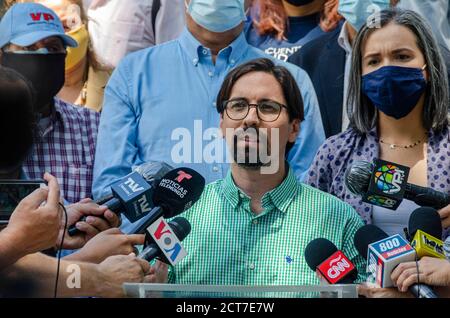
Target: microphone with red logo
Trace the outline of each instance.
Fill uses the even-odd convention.
[[[188,220],[182,217],[178,217],[170,221],[168,225],[171,231],[167,231],[165,227],[156,232],[156,235],[152,236],[150,232],[146,233],[145,247],[138,257],[149,262],[156,258],[160,259],[163,262],[170,264],[175,260],[180,260],[180,253],[182,253],[182,248],[180,242],[191,232],[191,226]],[[163,241],[164,245],[160,247],[155,239],[159,241]]]
[[[398,234],[389,237],[385,232],[376,226],[372,225],[365,225],[358,230],[355,234],[354,241],[355,246],[361,256],[367,258],[367,271],[370,283],[375,283],[378,287],[385,288],[395,286],[391,279],[391,274],[397,265],[404,262],[414,261],[416,258],[416,253],[409,243]],[[409,292],[417,298],[438,298],[430,286],[423,284],[414,284],[409,288]]]
[[[154,208],[129,230],[127,232],[130,234],[142,234],[148,231],[149,226],[166,218],[170,218],[175,216],[190,208],[200,197],[205,187],[205,179],[199,173],[192,169],[188,168],[178,168],[169,172],[163,176],[155,188],[152,198]]]
[[[95,201],[98,204],[107,206],[109,210],[117,214],[122,213],[132,222],[137,221],[149,213],[154,206],[152,199],[153,193],[156,186],[160,179],[166,174],[174,168],[163,162],[148,162],[133,168],[133,172],[122,178],[111,186],[112,194],[101,198]],[[70,236],[75,235],[80,232],[75,226],[76,223],[69,228],[68,232]],[[78,221],[85,221],[85,216]]]
[[[345,174],[345,184],[348,190],[355,195],[361,196],[363,201],[375,205],[389,209],[396,210],[404,198],[408,199],[420,206],[428,206],[440,209],[450,204],[450,197],[448,194],[429,188],[407,183],[410,168],[395,163],[384,161],[376,158],[373,163],[362,161],[358,161],[352,164],[347,170]]]
[[[338,250],[336,246],[330,241],[324,238],[318,238],[310,242],[305,249],[305,259],[308,265],[318,276],[323,282],[330,284],[353,284],[357,277],[357,270],[353,263],[347,258],[343,252]]]

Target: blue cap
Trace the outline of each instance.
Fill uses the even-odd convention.
[[[29,46],[43,39],[54,36],[61,38],[65,45],[71,47],[77,47],[78,43],[71,37],[66,35],[61,21],[54,11],[40,4],[34,3],[18,3],[11,7],[6,13],[0,23],[0,49],[10,43],[20,46]]]

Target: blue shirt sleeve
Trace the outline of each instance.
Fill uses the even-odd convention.
[[[319,147],[326,140],[317,98],[314,88],[308,74],[304,71],[297,67],[295,71],[292,71],[292,66],[289,68],[295,77],[300,89],[304,105],[304,121],[301,122],[300,127],[300,132],[294,147],[289,151],[288,160],[298,180],[302,182],[305,180],[307,172],[311,165]]]
[[[94,162],[93,194],[95,199],[110,192],[109,186],[119,178],[131,172],[131,167],[136,164],[138,150],[136,142],[138,118],[134,106],[134,102],[130,96],[132,82],[130,78],[128,69],[127,58],[125,58],[112,75],[105,90],[103,109],[100,121],[97,143],[95,163]]]

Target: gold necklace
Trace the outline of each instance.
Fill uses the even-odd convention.
[[[407,145],[401,145],[393,144],[383,141],[381,138],[379,139],[380,143],[389,145],[389,147],[391,150],[395,150],[397,148],[401,148],[408,149],[413,148],[420,144],[426,139],[427,133],[425,133],[424,139],[421,139],[411,144]]]

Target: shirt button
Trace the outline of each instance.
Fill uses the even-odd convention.
[[[213,72],[209,71],[208,74],[209,77],[213,77]]]
[[[230,62],[230,64],[233,64],[231,65],[235,64],[235,60],[233,59],[231,59]]]
[[[205,49],[203,49],[202,53],[205,55],[209,54],[207,53],[209,52]]]
[[[214,166],[213,169],[214,172],[218,172],[219,171],[219,167],[218,166]]]
[[[255,268],[255,265],[252,263],[249,264],[249,269],[252,270],[256,269]]]
[[[193,58],[193,63],[196,64],[198,63],[198,59],[196,57],[194,60]]]
[[[217,103],[215,102],[213,102],[213,107],[217,107]]]
[[[241,193],[239,193],[240,198],[242,198],[243,200],[244,196],[242,193]]]
[[[259,224],[258,223],[258,220],[255,219],[255,221],[254,219],[252,223],[255,225]]]

